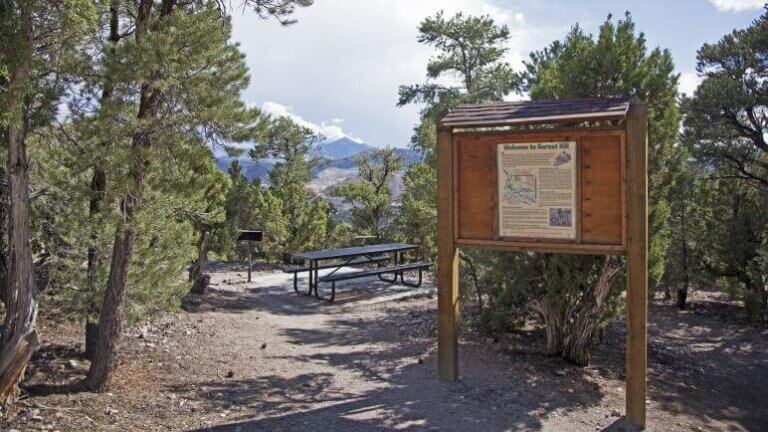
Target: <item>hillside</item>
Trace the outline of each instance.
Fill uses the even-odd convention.
[[[339,182],[356,178],[357,171],[354,157],[359,154],[373,151],[377,148],[365,143],[357,142],[348,138],[341,138],[337,140],[325,142],[317,146],[316,154],[329,160],[323,166],[313,170],[313,182],[309,185],[311,189],[321,192],[328,187]],[[238,159],[246,177],[250,181],[256,178],[268,183],[268,176],[277,161],[269,159],[254,161],[246,156]],[[421,156],[418,152],[409,149],[397,148],[396,153],[404,159],[404,168],[420,160]],[[231,164],[231,158],[225,155],[217,158],[216,163],[221,170],[226,172]],[[396,177],[401,178],[401,174]]]

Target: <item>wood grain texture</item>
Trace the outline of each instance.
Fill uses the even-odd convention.
[[[581,164],[582,174],[578,179],[580,201],[577,205],[579,230],[579,244],[597,246],[592,249],[595,253],[621,253],[625,250],[623,239],[622,174],[623,170],[621,145],[625,131],[614,129],[593,131],[581,129],[566,132],[554,131],[533,131],[525,133],[508,131],[494,132],[453,133],[454,149],[456,156],[455,192],[456,196],[455,223],[458,242],[500,240],[498,236],[497,209],[498,192],[496,158],[498,145],[504,143],[575,141],[588,150],[577,156],[577,163]],[[493,243],[511,250],[530,250],[530,245],[539,241],[505,239],[503,244],[499,242]],[[561,249],[566,254],[578,249],[582,253],[589,253],[590,247]],[[565,243],[557,240],[542,240],[541,243]],[[605,248],[606,244],[620,246],[620,248]],[[546,251],[557,251],[549,246]],[[584,167],[589,167],[585,174]]]
[[[625,248],[621,245],[593,245],[574,243],[564,243],[553,240],[530,241],[488,240],[458,239],[456,245],[461,246],[485,248],[513,251],[532,251],[554,253],[577,254],[618,255],[625,253]]]
[[[644,428],[646,424],[647,349],[647,293],[648,285],[647,262],[648,235],[647,188],[647,118],[645,106],[637,100],[632,100],[627,125],[627,222],[628,276],[627,297],[626,375],[626,417],[632,424]]]
[[[438,219],[437,242],[437,277],[438,299],[438,378],[448,381],[455,381],[458,377],[458,324],[459,316],[458,251],[454,242],[454,182],[453,178],[454,164],[454,148],[450,128],[444,128],[438,119]]]
[[[473,137],[456,139],[457,165],[457,174],[458,234],[459,238],[485,239],[493,239],[496,216],[496,192],[497,188],[495,173],[495,146],[481,138]]]
[[[581,242],[591,244],[611,244],[618,245],[622,244],[622,225],[623,219],[622,202],[622,165],[621,136],[604,135],[591,137],[582,141],[582,152],[580,156],[581,170],[581,193],[582,197],[580,217],[581,223]]]

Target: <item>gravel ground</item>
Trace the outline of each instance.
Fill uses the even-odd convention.
[[[435,297],[431,279],[418,289],[386,285],[374,280],[346,283],[333,304],[293,293],[291,276],[272,271],[257,271],[251,284],[246,283],[243,269],[221,264],[212,273],[213,292],[204,298],[193,298],[185,303],[189,311],[167,314],[146,325],[129,329],[123,337],[121,365],[110,393],[67,393],[86,371],[89,363],[81,358],[81,327],[44,315],[41,319],[42,346],[27,373],[26,394],[19,409],[0,430],[119,431],[147,430],[178,431],[374,431],[387,430],[494,431],[533,430],[564,431],[628,430],[623,421],[623,325],[610,329],[590,368],[575,368],[540,353],[542,332],[528,329],[497,340],[477,335],[465,324],[460,353],[461,380],[453,384],[436,380]],[[697,294],[689,311],[681,312],[656,301],[649,315],[649,429],[663,431],[768,431],[768,331],[737,323],[735,305]]]

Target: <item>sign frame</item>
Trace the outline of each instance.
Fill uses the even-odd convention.
[[[474,247],[514,251],[528,251],[552,253],[625,255],[627,260],[626,353],[626,417],[630,423],[644,428],[646,424],[647,366],[647,324],[648,184],[647,173],[648,155],[646,107],[638,98],[627,100],[610,99],[539,101],[468,105],[441,114],[437,122],[438,212],[437,239],[438,337],[437,370],[439,378],[450,382],[458,379],[459,293],[459,248]],[[498,218],[495,214],[498,198],[483,194],[490,163],[495,175],[496,162],[490,162],[483,153],[490,146],[512,136],[521,141],[538,142],[540,138],[576,137],[578,159],[585,155],[584,150],[598,136],[609,136],[618,139],[619,162],[611,165],[614,177],[619,179],[612,189],[614,201],[618,189],[618,215],[615,211],[609,216],[616,219],[620,226],[614,227],[609,242],[585,241],[583,224],[579,229],[578,242],[568,242],[556,239],[503,238],[498,235]],[[579,219],[583,223],[585,193],[580,183],[577,187]],[[579,163],[577,177],[580,181],[589,180],[591,166]],[[593,198],[601,199],[608,189],[595,187]],[[490,210],[496,222],[489,222],[487,214]],[[612,121],[614,125],[606,126],[602,121]],[[463,175],[467,169],[471,175]]]

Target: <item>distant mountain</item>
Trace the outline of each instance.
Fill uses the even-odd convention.
[[[320,156],[335,160],[350,157],[362,152],[374,149],[374,147],[366,143],[356,141],[346,137],[343,137],[335,140],[324,142],[316,146],[316,153]]]
[[[316,154],[328,159],[327,163],[313,170],[313,179],[309,186],[313,190],[321,193],[328,187],[339,182],[353,179],[357,177],[356,164],[354,158],[357,154],[372,152],[376,147],[347,138],[341,138],[336,140],[322,143],[316,147]],[[246,178],[250,181],[258,177],[263,183],[268,183],[269,174],[278,161],[269,159],[254,161],[246,156],[238,159]],[[405,168],[421,159],[421,153],[408,149],[396,148],[395,152],[404,159],[403,168]],[[227,156],[219,156],[216,161],[217,165],[222,171],[227,172],[233,159]],[[399,181],[392,185],[394,192],[398,192],[401,187],[402,179],[399,177]]]
[[[354,158],[357,154],[363,154],[374,151],[376,149],[371,146],[371,149],[351,155],[347,157],[332,160],[318,170],[318,172],[324,169],[331,168],[347,169],[352,168],[356,168],[356,164]],[[395,153],[403,158],[403,168],[407,167],[413,163],[418,162],[421,158],[421,153],[408,149],[400,148],[396,148]]]
[[[271,171],[275,165],[277,161],[267,159],[255,161],[246,156],[237,158],[246,178],[251,181],[255,178],[259,178],[263,181],[267,180]],[[232,159],[225,155],[216,158],[216,164],[222,171],[227,172],[231,165]]]

